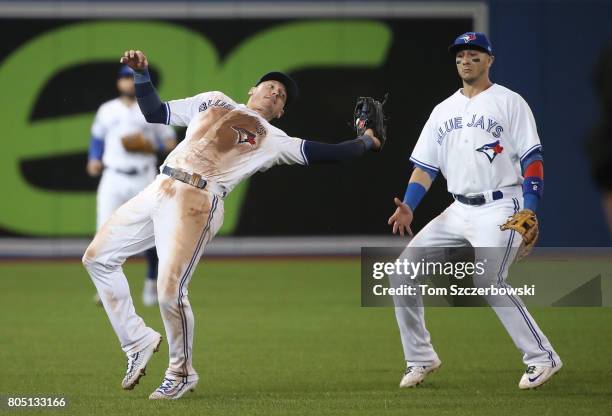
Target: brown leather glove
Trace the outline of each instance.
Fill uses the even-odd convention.
[[[528,209],[524,209],[511,216],[504,224],[500,225],[500,230],[513,230],[519,233],[524,238],[517,254],[517,260],[520,260],[528,255],[536,244],[539,234],[539,227],[537,218],[535,213]]]
[[[157,152],[156,151],[152,143],[148,140],[140,133],[133,134],[124,136],[121,140],[124,147],[128,152],[153,153]]]

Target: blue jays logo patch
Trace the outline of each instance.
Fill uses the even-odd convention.
[[[244,143],[248,143],[251,145],[255,145],[256,143],[255,139],[256,135],[245,129],[240,127],[233,126],[231,127],[237,134],[237,143],[239,144]]]
[[[473,33],[467,33],[461,37],[462,41],[463,39],[465,43],[470,43],[468,42],[472,41],[476,40],[476,35]]]
[[[486,144],[475,150],[482,153],[486,155],[490,162],[491,164],[495,158],[498,154],[502,153],[504,148],[500,145],[500,141],[499,140],[494,142]]]

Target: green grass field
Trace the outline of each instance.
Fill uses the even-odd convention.
[[[0,340],[0,395],[22,396],[61,395],[70,400],[67,409],[38,413],[105,415],[365,415],[545,415],[612,414],[612,308],[552,308],[532,310],[533,315],[554,344],[566,366],[550,383],[535,391],[521,391],[516,387],[523,370],[522,358],[492,311],[487,308],[429,308],[426,313],[433,342],[445,365],[417,389],[401,390],[397,387],[404,365],[399,338],[392,308],[360,308],[359,265],[358,260],[208,260],[200,264],[190,286],[190,296],[196,318],[194,364],[200,375],[199,389],[176,402],[151,402],[146,398],[160,382],[167,363],[167,345],[151,360],[146,375],[134,391],[126,392],[120,388],[126,361],[102,309],[92,304],[93,285],[79,262],[0,263],[0,282],[2,326]],[[152,328],[163,331],[158,309],[141,307],[140,296],[144,263],[126,265],[138,311]],[[0,409],[0,413],[23,414],[27,411]]]

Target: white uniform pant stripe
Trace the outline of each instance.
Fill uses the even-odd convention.
[[[205,227],[199,239],[189,264],[185,272],[181,278],[179,286],[179,292],[178,299],[179,311],[181,318],[183,330],[183,349],[185,357],[183,368],[186,374],[188,374],[187,364],[187,360],[189,356],[188,347],[188,335],[187,320],[184,311],[184,305],[182,299],[184,295],[183,290],[186,281],[191,274],[194,265],[199,258],[199,254],[204,240],[210,229],[210,225],[214,215],[217,206],[218,198],[214,196],[210,213]]]
[[[516,307],[521,314],[525,322],[536,341],[540,350],[547,353],[553,367],[557,366],[556,365],[552,352],[544,347],[541,339],[533,324],[525,312],[525,308],[520,300],[515,297],[511,294],[506,295]],[[508,244],[502,265],[498,273],[498,282],[500,286],[507,287],[511,287],[503,280],[503,273],[506,268],[506,263],[511,250],[516,232],[511,230]],[[514,206],[514,213],[518,212],[520,208],[520,204],[516,198],[512,199]]]

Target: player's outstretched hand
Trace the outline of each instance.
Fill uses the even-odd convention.
[[[127,65],[134,70],[139,71],[144,71],[148,66],[148,62],[146,57],[142,51],[138,50],[129,50],[124,52],[123,56],[120,59],[120,63]]]
[[[406,234],[412,237],[413,233],[410,227],[411,223],[413,219],[413,213],[410,207],[399,199],[394,197],[394,202],[397,208],[393,215],[388,219],[388,224],[393,226],[393,234],[395,234],[399,231],[400,235],[403,236]]]

